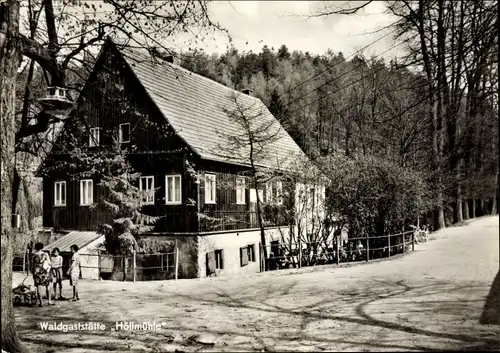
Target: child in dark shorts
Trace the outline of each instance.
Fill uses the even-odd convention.
[[[63,300],[64,298],[62,295],[62,288],[63,272],[62,268],[63,260],[62,256],[59,255],[60,251],[59,248],[54,248],[52,252],[51,260],[52,266],[53,288],[55,299]],[[59,297],[57,297],[57,287],[59,287]]]

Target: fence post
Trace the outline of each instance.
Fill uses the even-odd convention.
[[[367,233],[367,239],[366,254],[366,260],[368,263],[369,259],[369,236]]]
[[[25,268],[26,254],[26,250],[23,255],[22,271],[24,274],[25,272]]]
[[[391,244],[390,237],[391,239],[391,234],[388,234],[388,257],[391,257]]]
[[[119,258],[121,258],[121,262],[123,267],[123,281],[126,281],[127,269],[127,265],[128,259],[126,255],[123,255]]]
[[[406,249],[405,242],[405,236],[404,227],[402,230],[402,235],[403,251],[403,255],[405,252],[405,247]]]
[[[133,280],[135,283],[136,279],[136,252],[134,249],[133,254]]]
[[[298,259],[299,265],[298,263],[298,268],[301,268],[302,260],[302,244],[300,236],[299,235],[298,242],[298,248],[299,252],[298,253]]]
[[[98,280],[102,280],[101,275],[101,258],[100,253],[101,255],[101,250],[98,250],[97,252],[98,260],[97,258],[98,262]]]
[[[337,254],[336,259],[336,260],[338,266],[340,262],[340,243],[341,237],[339,236],[337,236],[336,247],[336,256]]]
[[[414,253],[415,249],[414,251],[415,239],[415,232],[412,232],[412,250]]]
[[[175,276],[175,280],[179,279],[178,278],[178,272],[179,256],[178,239],[176,239],[175,244]]]

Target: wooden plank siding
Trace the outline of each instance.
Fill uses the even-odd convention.
[[[90,210],[89,206],[80,206],[80,181],[60,178],[44,178],[44,215],[43,222],[45,227],[53,227],[58,230],[96,230],[99,223],[112,221],[112,215],[102,211]],[[192,186],[196,185],[182,172],[174,174],[181,174],[182,186],[181,190],[182,204],[178,205],[165,205],[166,194],[165,181],[165,175],[174,173],[163,169],[152,172],[143,172],[142,176],[153,176],[155,189],[155,205],[144,205],[142,212],[148,215],[161,217],[155,225],[154,232],[196,232],[198,228],[198,221],[196,204],[192,205],[186,205],[188,199],[196,198],[197,190]],[[66,180],[66,206],[54,206],[54,182]],[[97,180],[94,179],[93,193],[94,201],[104,196],[103,190],[99,185]]]
[[[250,211],[250,189],[255,188],[249,175],[248,168],[233,165],[229,164],[210,161],[202,161],[199,166],[199,172],[204,180],[207,173],[216,175],[216,204],[205,204],[205,187],[204,182],[200,182],[200,215],[199,232],[254,229],[259,227],[257,216],[255,212]],[[269,222],[268,226],[286,225],[282,212],[283,206],[265,206],[263,210],[263,217]],[[236,177],[245,177],[245,204],[236,204]],[[264,196],[266,191],[264,187]]]
[[[54,177],[56,178],[44,178],[44,184],[43,188],[44,194],[44,212],[43,225],[46,227],[53,227],[57,230],[96,230],[97,225],[104,222],[110,222],[112,218],[109,214],[101,212],[92,211],[89,206],[84,206],[80,205],[80,184],[79,180],[73,180],[66,178]],[[54,206],[54,183],[57,181],[66,181],[66,206]],[[95,201],[102,196],[102,189],[96,187],[96,182],[94,179],[93,196]]]
[[[184,165],[180,163],[159,163],[161,156],[148,156],[143,163],[142,176],[154,176],[155,198],[155,205],[144,205],[143,213],[153,216],[161,216],[154,228],[154,233],[187,233],[251,229],[258,228],[257,216],[250,211],[250,190],[253,186],[247,176],[245,183],[245,204],[236,204],[236,178],[242,175],[235,172],[225,172],[209,170],[199,171],[203,179],[206,172],[216,174],[216,204],[205,204],[205,186],[203,181],[199,184],[184,170],[177,170]],[[72,180],[64,178],[44,178],[44,227],[53,227],[60,230],[95,230],[100,222],[111,222],[111,215],[100,212],[91,212],[88,206],[80,206],[80,191],[79,180]],[[165,205],[166,187],[165,176],[174,174],[181,174],[181,205]],[[54,182],[66,180],[66,206],[54,206]],[[277,207],[264,206],[264,218],[274,225],[286,225]],[[97,180],[94,179],[94,201],[104,196]],[[198,218],[198,205],[190,203],[188,199],[195,201],[199,200],[199,211],[202,216]],[[212,222],[204,217],[216,218]]]
[[[156,222],[153,232],[157,233],[190,233],[198,231],[198,222],[196,202],[198,190],[195,181],[186,170],[185,157],[176,155],[151,155],[140,157],[144,159],[141,170],[142,176],[153,176],[155,189],[155,205],[146,205],[142,208],[144,213],[153,216],[160,216],[163,217]],[[166,204],[166,175],[181,175],[181,204],[175,205]]]

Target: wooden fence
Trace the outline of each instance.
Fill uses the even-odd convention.
[[[405,253],[409,251],[414,251],[415,243],[418,243],[419,233],[412,230],[395,234],[367,237],[357,237],[345,239],[332,239],[327,241],[317,242],[304,242],[300,240],[291,244],[269,244],[266,246],[268,255],[269,269],[273,270],[287,268],[296,268],[326,264],[337,264],[350,262],[367,261],[383,258],[388,258],[395,255]],[[261,246],[261,259],[264,250]]]
[[[91,253],[80,253],[80,278],[96,279],[125,280],[131,281],[144,280],[156,280],[173,279],[177,280],[179,277],[179,250],[177,246],[172,252],[146,254],[134,253],[131,255],[112,255],[99,252]],[[13,271],[17,272],[21,272],[27,275],[31,273],[31,270],[27,264],[27,254],[15,254],[13,264]],[[63,265],[63,273],[66,274],[68,267]]]

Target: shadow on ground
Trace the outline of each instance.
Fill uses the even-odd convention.
[[[18,312],[18,328],[22,338],[36,352],[66,352],[70,349],[137,352],[188,351],[230,351],[239,350],[262,351],[347,350],[370,351],[427,351],[460,350],[471,351],[479,349],[496,350],[500,347],[500,337],[490,330],[482,330],[477,323],[484,300],[478,298],[489,289],[473,283],[459,285],[448,281],[416,286],[400,281],[369,280],[358,284],[355,290],[327,290],[309,287],[305,288],[292,281],[280,286],[270,284],[257,288],[243,288],[228,290],[214,285],[203,293],[175,293],[159,292],[139,293],[135,292],[95,293],[95,297],[87,303],[60,303],[58,308],[20,308]],[[72,323],[77,322],[97,321],[108,326],[106,331],[55,333],[40,330],[37,323],[43,321]],[[161,331],[109,331],[117,321],[160,321],[166,322]],[[475,317],[476,327],[470,322]]]
[[[496,325],[500,325],[500,270],[496,276],[493,282],[491,287],[480,319],[480,323],[484,325],[491,324]]]

